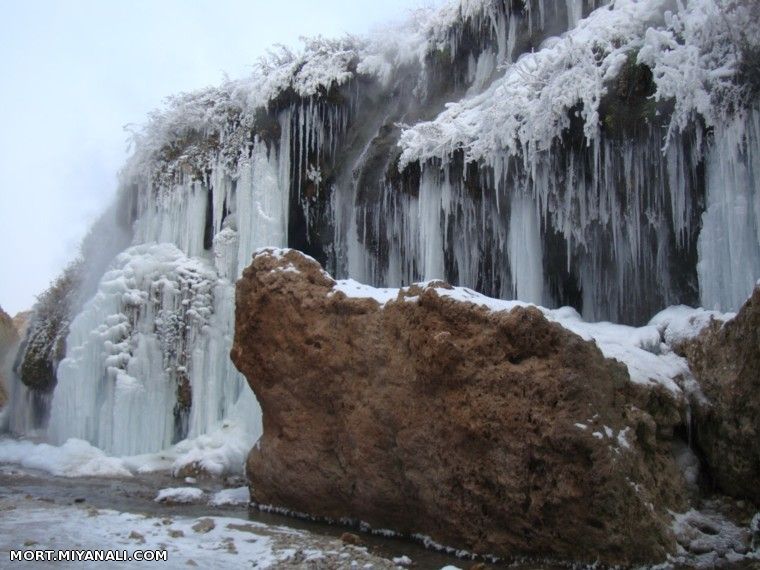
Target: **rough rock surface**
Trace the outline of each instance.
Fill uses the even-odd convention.
[[[32,315],[32,311],[23,311],[18,313],[14,316],[12,320],[17,332],[20,339],[24,337],[27,333]]]
[[[350,298],[332,289],[334,282],[315,261],[293,250],[259,252],[237,285],[235,343],[231,355],[237,367],[245,374],[263,409],[264,436],[248,457],[247,469],[254,501],[321,517],[349,517],[404,533],[428,535],[439,543],[500,556],[527,555],[622,564],[662,560],[675,545],[664,509],[681,507],[682,480],[669,454],[667,416],[675,424],[679,418],[667,394],[648,391],[629,382],[624,366],[604,358],[596,346],[548,321],[533,307],[498,313],[437,295],[441,283],[404,289],[383,307],[371,299]],[[659,416],[660,430],[647,408]]]
[[[11,354],[18,345],[19,336],[13,320],[8,314],[3,311],[0,306],[0,406],[4,405],[7,398],[7,386],[6,371],[12,363],[6,362],[11,358]]]
[[[734,497],[748,499],[760,505],[760,288],[759,286],[734,319],[724,324],[714,322],[696,339],[681,348],[685,355],[707,401],[695,399],[694,418],[696,442],[703,454],[707,468],[715,485],[723,492]]]

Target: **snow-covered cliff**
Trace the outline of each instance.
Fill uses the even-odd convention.
[[[154,452],[180,441],[238,425],[252,442],[261,432],[254,415],[255,401],[229,360],[234,302],[234,283],[258,247],[293,247],[312,255],[335,275],[379,286],[400,286],[437,277],[499,298],[524,300],[550,307],[573,306],[587,319],[642,324],[664,307],[682,303],[729,311],[741,305],[760,276],[760,7],[742,0],[564,0],[462,0],[437,11],[415,13],[405,25],[366,38],[310,39],[298,54],[279,47],[258,63],[252,76],[172,99],[134,137],[134,153],[123,172],[118,204],[110,214],[123,222],[129,236],[84,257],[82,276],[90,285],[55,334],[66,333],[65,355],[54,377],[49,436],[61,443],[72,436],[85,439],[113,454]],[[93,242],[106,239],[113,224],[101,222]],[[47,361],[58,364],[51,348]],[[17,414],[16,431],[25,429]]]

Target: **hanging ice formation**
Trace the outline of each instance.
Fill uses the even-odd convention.
[[[130,454],[159,450],[178,440],[207,432],[252,397],[229,360],[234,302],[234,282],[259,246],[290,246],[316,257],[334,274],[379,286],[398,286],[438,277],[501,298],[517,298],[553,307],[571,304],[588,319],[640,323],[670,304],[684,303],[728,310],[739,306],[760,276],[760,113],[757,96],[758,10],[752,3],[698,0],[683,5],[669,0],[563,1],[462,0],[439,11],[416,17],[404,28],[366,39],[312,40],[298,56],[282,49],[260,65],[252,78],[176,98],[136,138],[136,152],[124,172],[121,196],[133,226],[132,246],[117,256],[95,293],[72,321],[52,405],[50,433],[59,440],[80,436],[113,453]]]

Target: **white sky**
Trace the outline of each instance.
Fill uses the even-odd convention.
[[[249,66],[274,42],[298,47],[298,36],[320,34],[334,37],[346,32],[361,34],[389,20],[401,19],[410,9],[423,4],[440,4],[440,0],[292,0],[129,0],[0,0],[0,304],[10,315],[31,307],[35,299],[76,255],[82,236],[116,192],[116,174],[126,158],[126,136],[123,125],[143,123],[148,112],[159,106],[167,95],[219,83],[224,71],[232,78],[247,75]]]

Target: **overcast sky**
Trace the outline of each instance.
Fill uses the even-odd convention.
[[[327,36],[365,32],[388,21],[400,19],[411,9],[422,4],[440,4],[440,0],[268,0],[49,0],[0,0],[0,247],[0,306],[12,315],[29,307],[74,255],[87,228],[113,197],[116,189],[116,174],[126,158],[126,125],[143,123],[148,112],[159,106],[167,95],[219,83],[225,71],[232,78],[248,74],[249,66],[275,42],[298,47],[298,36],[321,34]]]

